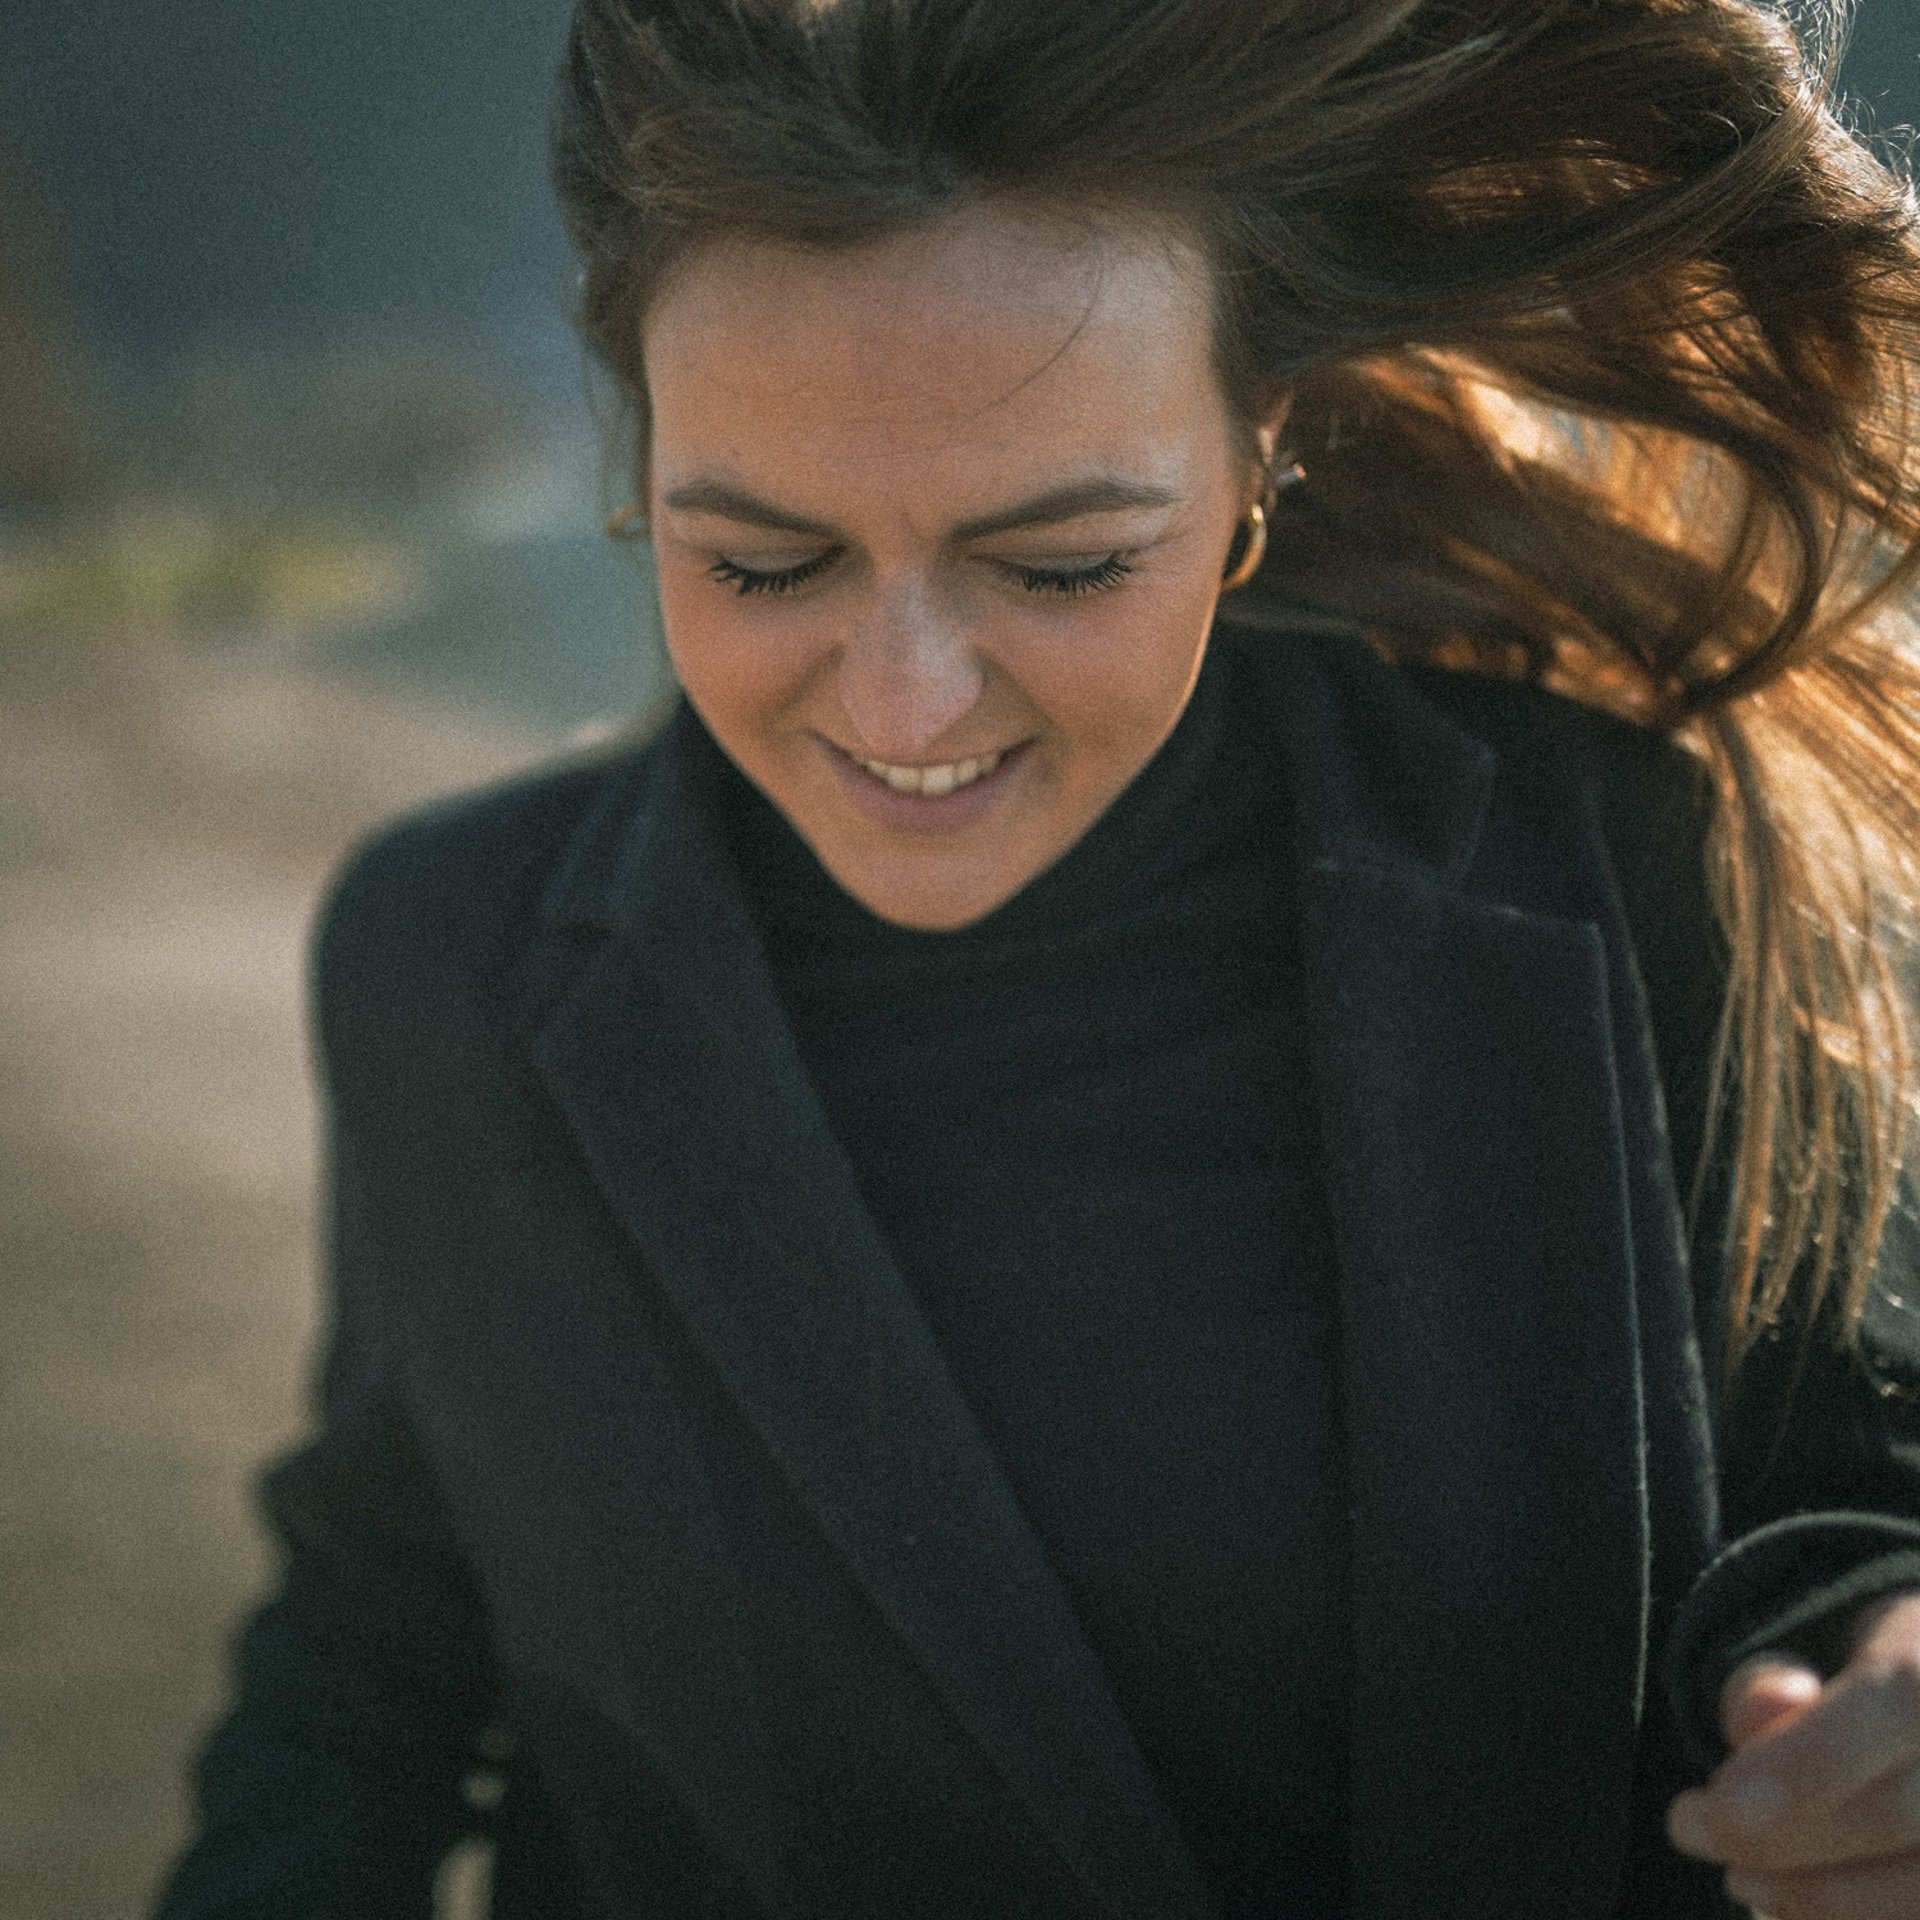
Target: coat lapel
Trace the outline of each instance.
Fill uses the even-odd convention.
[[[1354,1920],[1419,1911],[1429,1920],[1610,1913],[1623,1851],[1646,1642],[1648,1526],[1634,1275],[1604,947],[1598,926],[1475,897],[1470,883],[1495,780],[1494,757],[1359,645],[1289,641],[1275,647],[1273,724],[1284,734],[1300,832],[1307,1001],[1339,1258],[1352,1526],[1352,1905]]]
[[[553,912],[563,927],[600,929],[582,980],[539,1039],[538,1060],[609,1201],[751,1426],[890,1625],[1107,1915],[1199,1918],[1209,1908],[1181,1839],[1036,1542],[874,1226],[812,1092],[766,977],[758,943],[715,830],[712,751],[684,709],[643,764],[649,787],[610,809],[554,889]]]
[[[1429,1920],[1608,1914],[1622,1854],[1646,1644],[1648,1521],[1634,1270],[1605,943],[1593,921],[1524,910],[1474,890],[1495,775],[1493,756],[1357,643],[1274,636],[1265,683],[1299,818],[1306,1002],[1339,1258],[1352,1527],[1352,1920],[1419,1911]],[[684,716],[644,764],[647,791],[616,796],[553,894],[557,920],[601,931],[577,988],[540,1039],[541,1067],[624,1224],[749,1421],[878,1608],[1109,1915],[1203,1916],[1209,1904],[1109,1690],[851,1182],[767,988],[753,931],[716,841],[698,730]]]

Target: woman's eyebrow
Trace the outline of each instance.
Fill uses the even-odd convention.
[[[1068,484],[955,526],[950,537],[961,543],[1020,529],[1050,525],[1100,513],[1174,505],[1181,497],[1177,490],[1153,483],[1101,477]],[[670,509],[715,515],[743,524],[825,540],[842,538],[834,527],[782,509],[724,481],[702,478],[675,487],[663,494],[663,504]]]
[[[663,505],[674,510],[714,515],[748,525],[824,539],[838,539],[835,529],[781,509],[727,483],[711,479],[697,479],[669,490],[662,497]]]
[[[961,524],[953,530],[953,539],[966,542],[1018,529],[1050,525],[1100,513],[1172,505],[1182,497],[1176,490],[1150,483],[1103,477],[1066,485],[1012,506]]]

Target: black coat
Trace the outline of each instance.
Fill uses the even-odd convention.
[[[460,1832],[494,1832],[501,1920],[703,1915],[1200,1920],[1212,1910],[1102,1675],[855,1188],[784,1028],[714,822],[711,747],[684,709],[654,742],[426,813],[383,835],[347,869],[318,938],[317,1010],[332,1111],[335,1313],[317,1439],[268,1477],[267,1506],[290,1551],[283,1588],[241,1640],[238,1701],[201,1762],[204,1829],[159,1909],[165,1920],[423,1916],[434,1862]],[[1686,1256],[1674,1165],[1691,1165],[1720,980],[1699,878],[1699,792],[1676,749],[1544,693],[1385,666],[1350,638],[1254,634],[1277,765],[1296,796],[1308,1028],[1338,1257],[1352,1542],[1351,1920],[1722,1913],[1712,1876],[1677,1863],[1658,1836],[1660,1806],[1711,1748],[1711,1691],[1736,1653],[1856,1594],[1920,1576],[1920,1422],[1862,1363],[1815,1360],[1788,1412],[1786,1354],[1763,1353],[1736,1405],[1711,1392],[1717,1271]],[[1913,1320],[1887,1307],[1868,1351],[1895,1381],[1920,1379]],[[1659,1685],[1661,1646],[1672,1645],[1677,1711]]]

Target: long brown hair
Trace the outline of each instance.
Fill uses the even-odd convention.
[[[1258,590],[1361,625],[1391,657],[1528,677],[1670,732],[1700,758],[1713,790],[1708,872],[1730,971],[1703,1157],[1729,1169],[1728,1363],[1785,1314],[1851,1334],[1865,1304],[1904,1149],[1914,1035],[1897,968],[1920,879],[1920,692],[1910,590],[1920,565],[1920,249],[1911,187],[1842,124],[1829,82],[1838,10],[1813,10],[1801,25],[1755,0],[623,0],[577,0],[556,115],[555,178],[585,269],[579,322],[632,401],[643,469],[648,431],[639,320],[673,263],[719,233],[846,247],[925,221],[970,196],[1120,206],[1178,218],[1213,263],[1222,387],[1243,421],[1290,389],[1289,449],[1308,477],[1282,494]]]

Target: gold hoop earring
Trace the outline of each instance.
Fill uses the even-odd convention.
[[[624,505],[608,516],[604,524],[604,532],[608,538],[618,540],[632,540],[644,538],[647,532],[644,507],[637,502]]]
[[[1239,558],[1223,578],[1221,589],[1223,593],[1234,591],[1248,583],[1260,568],[1266,550],[1268,533],[1266,512],[1262,502],[1255,501],[1247,509],[1245,535]]]

